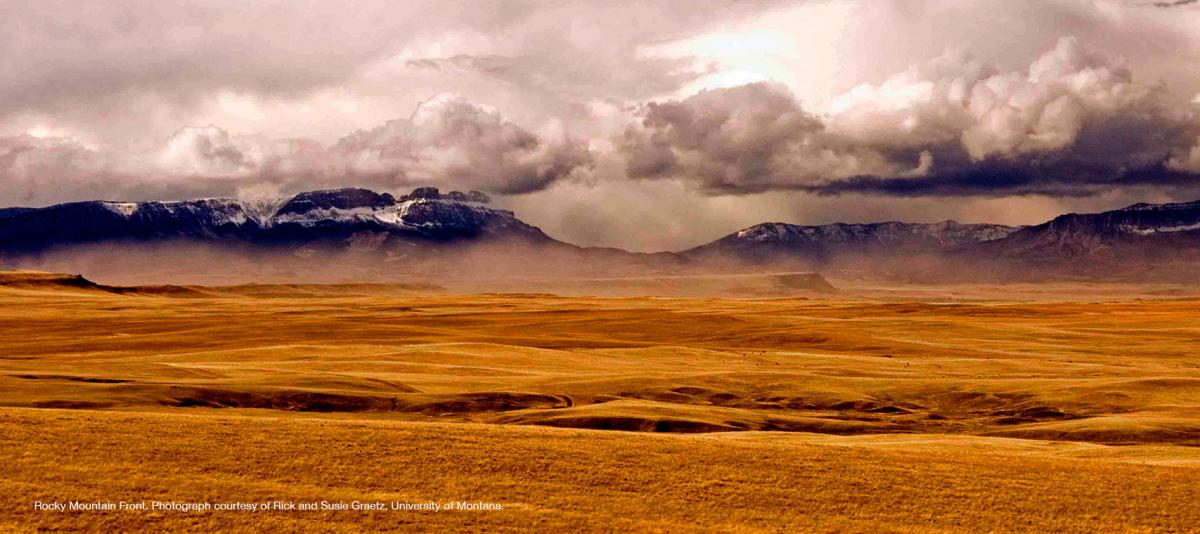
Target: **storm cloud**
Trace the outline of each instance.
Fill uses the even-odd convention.
[[[1129,67],[1084,47],[1073,38],[1064,38],[1021,71],[1005,71],[972,56],[955,52],[915,66],[876,85],[863,84],[835,98],[826,116],[809,115],[782,86],[764,83],[706,91],[683,100],[649,103],[640,110],[641,121],[618,138],[631,178],[673,178],[688,181],[709,194],[754,193],[769,190],[802,190],[821,194],[866,193],[889,195],[1002,195],[1017,194],[1086,195],[1116,187],[1150,184],[1187,187],[1200,186],[1200,147],[1196,145],[1200,122],[1192,109],[1176,109],[1165,101],[1162,86],[1135,83]]]

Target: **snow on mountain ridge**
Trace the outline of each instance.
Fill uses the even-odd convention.
[[[1195,210],[1200,210],[1200,201],[1191,201],[1193,202],[1169,203],[1159,204],[1143,203],[1139,203],[1131,205],[1115,211],[1127,212],[1134,211],[1172,211]]]
[[[141,203],[121,202],[100,202],[105,207],[119,214],[129,217],[136,213]]]
[[[383,201],[377,206],[358,206],[350,208],[327,207],[317,204],[297,206],[285,212],[280,210],[302,197],[316,195],[336,195],[348,190],[334,190],[305,193],[289,197],[247,200],[231,198],[210,198],[180,201],[121,202],[101,201],[101,205],[128,220],[146,212],[148,207],[160,209],[173,216],[187,215],[215,226],[227,225],[242,226],[251,223],[260,228],[268,228],[283,224],[296,224],[307,227],[330,223],[371,222],[394,228],[430,228],[439,226],[439,221],[424,217],[420,220],[410,220],[409,215],[414,206],[437,204],[448,205],[469,214],[472,219],[480,219],[497,216],[511,218],[515,217],[512,211],[489,208],[485,204],[487,197],[474,192],[466,194],[454,192],[442,196],[434,188],[426,188],[422,196],[405,196],[399,203],[390,195],[379,196]]]
[[[1200,223],[1193,224],[1145,228],[1135,227],[1122,227],[1122,230],[1140,235],[1150,235],[1158,233],[1167,233],[1184,232],[1200,230]]]

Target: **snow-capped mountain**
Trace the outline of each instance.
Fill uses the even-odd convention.
[[[1116,210],[1093,214],[1065,214],[1043,224],[1028,227],[1013,235],[1010,244],[1015,243],[1053,245],[1064,250],[1085,251],[1092,245],[1115,241],[1126,241],[1140,237],[1169,236],[1200,237],[1200,201],[1187,203],[1155,204],[1140,203]]]
[[[643,254],[605,248],[582,248],[552,239],[511,212],[490,207],[486,195],[421,188],[399,197],[360,188],[306,192],[287,198],[255,201],[223,198],[168,202],[80,202],[40,208],[0,208],[0,267],[28,265],[81,245],[104,244],[79,261],[108,261],[144,251],[143,244],[197,245],[243,259],[243,266],[277,267],[303,274],[311,265],[336,263],[337,256],[316,251],[351,252],[361,270],[447,273],[460,271],[603,276],[688,273],[784,267],[835,271],[911,280],[1026,279],[1052,277],[1091,279],[1182,279],[1200,265],[1200,203],[1140,204],[1097,214],[1068,214],[1039,225],[1020,227],[985,224],[891,222],[810,226],[776,223],[757,224],[704,245],[676,253]],[[147,263],[171,263],[169,250],[156,256],[146,252]],[[139,260],[127,259],[112,271],[137,269]],[[271,260],[259,260],[258,251],[272,251]],[[75,261],[60,254],[53,261]],[[136,245],[118,249],[107,244]]]
[[[1016,231],[1018,227],[984,224],[962,224],[952,221],[924,224],[905,223],[892,221],[866,224],[834,224],[814,226],[805,226],[774,222],[755,225],[707,244],[682,252],[685,256],[697,258],[720,256],[762,261],[784,257],[816,259],[847,253],[889,253],[899,251],[951,250],[964,246],[1003,238]]]
[[[888,271],[902,279],[1033,279],[1050,277],[1087,279],[1162,280],[1200,279],[1194,267],[1200,265],[1200,202],[1165,204],[1137,204],[1124,208],[1095,214],[1067,214],[1038,225],[1019,227],[984,224],[961,224],[951,221],[929,224],[894,222],[808,226],[774,223],[756,225],[680,254],[694,261],[715,260],[759,264],[798,264],[816,269]]]
[[[301,193],[290,198],[254,201],[220,198],[170,202],[127,202],[93,201],[64,204],[37,209],[15,208],[0,210],[0,252],[10,253],[36,251],[64,245],[110,241],[139,241],[172,239],[241,241],[253,244],[278,244],[343,241],[359,233],[374,233],[400,242],[443,242],[499,237],[516,237],[534,241],[551,240],[538,229],[517,219],[512,212],[488,207],[488,197],[480,192],[441,194],[436,188],[421,188],[399,198],[367,190],[352,188]]]
[[[1040,264],[1075,264],[1081,267],[1104,269],[1117,265],[1157,266],[1200,256],[1200,202],[1164,204],[1137,204],[1120,209],[1094,214],[1066,214],[1042,224],[1022,228],[1003,239],[981,245],[978,250],[986,256]]]

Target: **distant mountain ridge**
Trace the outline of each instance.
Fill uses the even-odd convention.
[[[401,242],[448,242],[493,237],[513,237],[535,241],[550,241],[540,230],[517,219],[511,211],[487,207],[488,197],[478,192],[441,194],[436,188],[420,188],[399,198],[363,189],[349,188],[301,193],[288,198],[253,201],[223,198],[168,202],[132,202],[92,201],[63,204],[38,209],[12,208],[0,210],[0,252],[31,252],[64,245],[110,241],[148,241],[168,239],[224,240],[266,245],[344,240],[361,232],[375,232]]]
[[[984,256],[1042,264],[1077,264],[1081,268],[1099,269],[1135,265],[1147,268],[1158,268],[1170,263],[1200,258],[1200,202],[1162,204],[1141,203],[1115,210],[1091,214],[1064,214],[1044,223],[1023,228],[1000,240],[980,244],[979,250]]]
[[[890,221],[881,223],[853,224],[839,223],[814,226],[806,226],[774,222],[755,225],[707,244],[683,251],[685,257],[702,258],[722,255],[747,259],[766,260],[779,256],[797,256],[815,259],[846,253],[891,252],[901,250],[944,250],[1004,238],[1020,228],[1011,226],[984,224],[961,224],[954,221],[935,223],[909,223]]]
[[[773,223],[756,225],[680,253],[695,260],[742,261],[760,265],[797,262],[814,269],[846,269],[861,265],[905,271],[901,278],[918,279],[927,276],[954,276],[962,279],[979,278],[1018,279],[1049,277],[1091,279],[1200,279],[1189,267],[1200,266],[1200,201],[1162,204],[1139,203],[1124,208],[1093,214],[1066,214],[1041,224],[1019,227],[985,224],[962,224],[951,221],[927,224],[896,222],[807,226]]]
[[[947,273],[959,279],[1023,279],[1041,276],[1106,279],[1177,278],[1189,276],[1200,263],[1200,202],[1134,205],[1102,213],[1062,215],[1044,223],[1025,227],[988,224],[886,222],[859,224],[798,225],[775,222],[758,224],[682,252],[635,253],[613,248],[586,248],[555,240],[509,211],[490,207],[488,196],[477,192],[441,192],[435,188],[420,188],[398,197],[365,189],[350,188],[307,192],[280,199],[248,200],[221,198],[168,202],[85,201],[47,207],[0,209],[0,264],[32,265],[23,259],[57,251],[69,251],[78,245],[188,243],[242,252],[264,250],[305,259],[320,250],[375,254],[379,261],[361,265],[360,269],[380,273],[414,268],[442,274],[469,267],[477,271],[531,273],[552,270],[563,277],[582,272],[592,276],[764,269],[845,270],[875,271],[906,280],[932,279]],[[337,255],[312,256],[328,265],[336,264]],[[487,246],[490,255],[474,254],[478,246]]]

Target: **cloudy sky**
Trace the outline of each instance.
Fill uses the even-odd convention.
[[[93,2],[0,0],[0,206],[39,206],[84,199],[142,200],[221,196],[261,197],[349,185],[402,192],[417,186],[481,190],[560,240],[641,250],[679,249],[768,220],[809,224],[887,220],[1034,223],[1063,212],[1106,209],[1136,202],[1200,199],[1200,2],[1120,0],[606,1],[581,2],[205,1],[186,7],[158,0]]]

